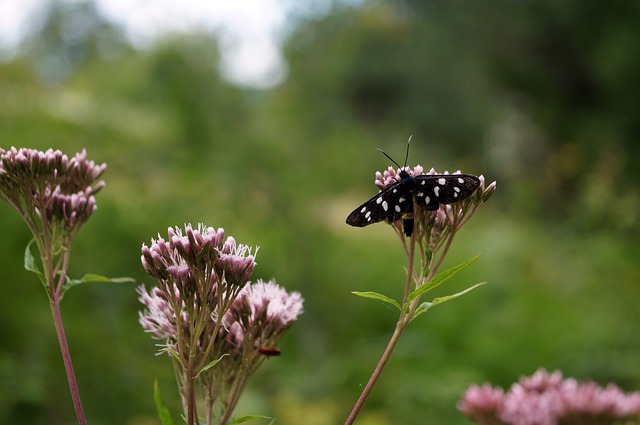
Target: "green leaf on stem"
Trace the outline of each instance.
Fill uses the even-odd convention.
[[[97,274],[87,273],[79,279],[72,279],[67,276],[67,278],[62,292],[61,297],[70,289],[81,284],[94,282],[97,283],[122,283],[135,282],[135,279],[127,277],[111,278]]]
[[[24,267],[25,269],[34,273],[37,275],[41,282],[46,288],[46,278],[43,272],[39,269],[35,258],[31,252],[31,245],[36,241],[33,238],[27,245],[25,250],[24,261]]]
[[[171,415],[168,409],[162,401],[157,380],[154,383],[154,398],[159,419],[162,425],[173,425],[174,423],[172,419]]]
[[[392,305],[401,311],[401,307],[398,302],[384,295],[375,292],[367,291],[363,292],[357,291],[353,291],[352,294],[365,298],[373,299],[387,303]]]
[[[426,246],[424,250],[425,252],[425,260],[424,265],[425,263],[424,272],[424,276],[426,276],[427,275],[429,271],[429,267],[431,263],[431,261],[433,257],[433,252],[431,248],[427,247]]]
[[[184,366],[182,363],[181,358],[178,352],[174,350],[169,347],[165,347],[161,349],[160,348],[159,352],[166,352],[175,358],[178,362],[180,364]]]
[[[423,282],[422,286],[413,291],[409,296],[406,303],[407,305],[413,300],[417,298],[427,292],[435,288],[440,285],[460,271],[464,269],[475,262],[479,258],[480,254],[477,255],[463,263],[453,267],[445,271],[440,273],[434,277],[430,280]]]
[[[197,377],[202,373],[213,367],[219,363],[225,356],[229,356],[229,354],[224,353],[221,357],[217,359],[212,361],[203,367],[198,373],[196,377]]]
[[[452,295],[441,297],[436,298],[431,302],[423,302],[416,310],[411,320],[413,320],[420,315],[435,306],[451,300],[455,298],[459,297],[469,292],[482,285],[486,284],[486,282],[481,282],[470,287],[462,291]]]
[[[255,419],[273,419],[271,418],[266,416],[254,415],[247,415],[249,416],[245,416],[234,419],[227,423],[227,425],[232,425],[241,423],[249,421]],[[274,420],[272,420],[269,425],[273,424]]]

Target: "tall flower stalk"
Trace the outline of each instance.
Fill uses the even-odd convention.
[[[198,387],[203,396],[206,424],[227,424],[250,376],[264,360],[266,355],[278,353],[276,346],[282,335],[302,311],[302,297],[296,292],[289,294],[273,282],[249,282],[254,267],[257,250],[236,242],[233,237],[225,237],[224,231],[200,224],[196,227],[169,228],[167,241],[161,237],[142,247],[142,264],[147,273],[155,279],[157,285],[148,292],[144,286],[139,287],[140,300],[147,308],[140,313],[140,324],[156,339],[164,341],[162,351],[171,355],[188,425],[198,424],[196,396]]]
[[[60,302],[66,290],[75,284],[84,280],[74,281],[67,276],[71,252],[71,242],[81,227],[97,209],[94,195],[105,185],[104,181],[97,181],[105,169],[107,164],[96,165],[93,161],[87,160],[87,151],[83,150],[70,159],[60,151],[50,149],[44,152],[31,149],[13,147],[7,151],[0,148],[0,198],[4,201],[22,217],[32,234],[33,240],[39,252],[41,269],[31,253],[31,242],[27,247],[25,254],[25,266],[38,275],[47,293],[65,369],[78,422],[82,425],[87,424],[82,405],[60,311]]]
[[[407,274],[404,284],[402,300],[396,301],[384,295],[372,292],[354,292],[354,294],[367,298],[371,298],[391,304],[399,310],[399,316],[393,333],[379,361],[347,419],[345,425],[353,424],[380,377],[392,354],[401,336],[411,321],[434,306],[462,295],[481,284],[475,285],[459,293],[427,301],[421,302],[422,295],[438,286],[458,272],[477,260],[478,256],[439,274],[438,273],[457,233],[489,198],[494,193],[496,186],[495,182],[485,187],[485,178],[479,175],[480,184],[476,191],[466,199],[450,204],[440,205],[439,209],[433,211],[414,203],[413,210],[414,228],[410,237],[406,237],[402,219],[389,223],[397,235],[407,259]],[[397,170],[389,167],[385,172],[376,172],[375,184],[382,190],[402,180],[401,173],[402,169]],[[403,170],[413,177],[425,174],[438,175],[433,168],[426,174],[421,166],[417,166],[412,169],[406,166]]]

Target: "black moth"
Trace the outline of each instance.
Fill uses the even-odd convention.
[[[478,177],[467,174],[444,174],[411,176],[403,166],[399,174],[402,180],[387,187],[375,196],[354,210],[346,219],[347,224],[357,227],[362,227],[385,220],[390,223],[403,219],[403,229],[406,236],[410,237],[413,232],[414,224],[413,214],[414,210],[414,203],[429,210],[437,210],[440,204],[450,204],[467,198],[479,187],[480,181]],[[381,151],[386,156],[400,168],[398,164],[385,153]]]

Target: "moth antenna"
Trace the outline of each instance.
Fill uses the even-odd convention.
[[[406,167],[408,159],[410,143],[412,138],[412,135],[410,135],[409,139],[408,139],[406,151],[404,166],[403,168]]]
[[[382,149],[378,148],[376,149],[384,155],[390,160],[399,168],[403,169],[406,168],[407,163],[408,159],[410,143],[412,138],[412,134],[408,139],[406,151],[404,164],[402,167],[385,152]]]
[[[378,148],[377,149],[377,150],[387,157],[390,160],[399,168],[401,168],[401,166],[394,160],[385,152],[382,149]]]

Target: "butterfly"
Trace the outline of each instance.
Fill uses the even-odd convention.
[[[429,210],[437,210],[441,204],[450,204],[467,198],[479,187],[480,181],[478,177],[470,174],[442,174],[413,176],[408,173],[405,160],[405,166],[401,167],[383,151],[379,149],[389,159],[400,168],[399,176],[400,180],[381,190],[378,194],[355,209],[346,219],[347,224],[357,227],[362,227],[385,220],[390,223],[403,219],[403,232],[408,238],[412,235],[414,227],[414,203]]]

